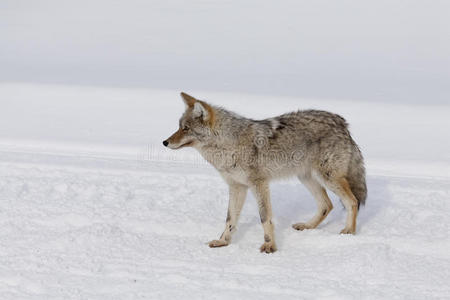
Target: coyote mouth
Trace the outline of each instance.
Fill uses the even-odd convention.
[[[176,149],[174,150],[179,149],[190,146],[195,142],[192,141],[188,142],[179,146],[179,147],[173,149]]]

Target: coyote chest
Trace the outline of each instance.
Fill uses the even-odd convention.
[[[236,181],[243,184],[248,184],[248,172],[246,172],[247,166],[246,168],[245,161],[242,155],[239,150],[232,148],[220,147],[214,146],[212,147],[203,147],[200,152],[204,158],[218,170],[223,177]],[[245,152],[244,150],[241,151]]]

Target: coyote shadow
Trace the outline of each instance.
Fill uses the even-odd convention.
[[[294,234],[296,231],[292,228],[292,224],[300,222],[305,222],[314,216],[317,210],[317,205],[315,200],[308,190],[299,182],[291,181],[286,182],[275,182],[271,184],[271,197],[273,216],[276,225],[275,230],[275,234],[279,246],[282,246],[285,235],[279,233],[291,230]],[[357,221],[357,232],[362,228],[381,211],[383,207],[389,206],[392,196],[390,195],[388,187],[390,183],[389,178],[378,176],[368,176],[367,180],[368,192],[368,196],[365,206],[361,206]],[[345,224],[346,212],[338,197],[331,192],[327,190],[334,207],[333,211],[326,218],[317,228],[328,232],[338,234]],[[239,224],[239,229],[234,238],[237,241],[244,239],[249,231],[260,225],[256,201],[253,196],[249,194],[244,210],[246,215],[254,215],[250,222],[243,223]]]

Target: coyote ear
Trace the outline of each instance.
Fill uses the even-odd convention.
[[[209,121],[211,116],[210,115],[209,109],[208,109],[207,105],[208,104],[198,101],[194,104],[192,113],[194,118],[200,118],[205,122]]]
[[[191,108],[195,106],[194,105],[196,102],[198,100],[193,97],[183,92],[181,92],[181,96],[184,102],[187,106]]]

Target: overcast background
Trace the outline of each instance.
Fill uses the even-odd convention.
[[[375,101],[397,101],[415,103],[448,103],[450,99],[450,1],[242,1],[190,1],[188,6],[185,1],[115,1],[111,0],[45,1],[1,0],[0,5],[0,81],[136,87],[182,90],[226,91],[286,96]]]

